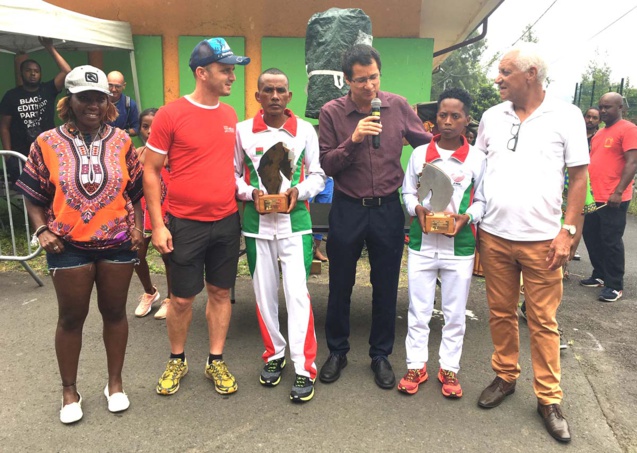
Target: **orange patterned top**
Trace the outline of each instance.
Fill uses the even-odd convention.
[[[143,194],[142,183],[142,169],[129,136],[122,130],[104,125],[92,142],[71,125],[66,124],[41,134],[32,145],[27,162],[16,186],[32,203],[44,207],[47,224],[50,231],[75,246],[87,249],[107,249],[117,247],[130,238],[130,230],[134,227],[133,204],[139,201]]]

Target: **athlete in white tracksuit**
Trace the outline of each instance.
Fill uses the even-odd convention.
[[[317,135],[312,125],[286,110],[285,114],[289,117],[283,126],[277,129],[265,125],[262,110],[252,119],[237,124],[235,154],[235,171],[238,199],[244,201],[243,228],[249,265],[256,297],[258,319],[265,350],[262,357],[266,363],[285,356],[286,342],[280,331],[278,315],[279,259],[281,266],[284,292],[288,314],[288,332],[291,358],[294,364],[296,374],[309,377],[314,381],[316,374],[315,362],[317,347],[310,296],[306,285],[313,256],[312,224],[309,212],[308,200],[323,190],[326,177],[319,163],[319,149]],[[261,215],[256,211],[253,200],[253,192],[256,188],[267,194],[257,172],[261,158],[268,148],[281,141],[290,151],[294,173],[291,181],[284,179],[280,190],[281,194],[293,186],[298,190],[298,201],[291,213],[270,213]]]
[[[423,233],[417,218],[412,222],[408,250],[408,279],[409,297],[408,332],[406,340],[407,364],[408,369],[422,369],[428,360],[429,323],[432,315],[437,277],[440,273],[442,301],[441,305],[445,321],[439,353],[441,369],[458,373],[465,330],[465,313],[473,267],[475,247],[475,225],[481,220],[486,207],[480,196],[474,197],[474,190],[480,186],[485,167],[485,155],[469,145],[463,136],[463,146],[454,151],[439,149],[438,142],[441,136],[435,136],[431,143],[414,149],[406,171],[402,191],[405,206],[411,217],[416,215],[415,208],[419,203],[417,193],[419,179],[425,162],[433,164],[444,171],[452,180],[454,190],[452,199],[445,211],[460,214],[468,214],[471,218],[471,225],[467,225],[454,237],[448,237],[442,234]],[[422,206],[431,211],[431,193],[422,200]]]

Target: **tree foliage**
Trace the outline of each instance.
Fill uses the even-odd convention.
[[[602,90],[597,93],[602,93],[608,91],[611,86],[611,76],[612,72],[611,69],[605,61],[599,61],[600,57],[599,53],[596,51],[596,58],[589,61],[589,62],[582,76],[582,84],[585,85],[590,84],[594,81],[598,90]]]
[[[637,123],[637,88],[632,87],[629,78],[625,78],[623,88],[621,85],[621,80],[616,80],[612,74],[612,70],[603,59],[605,57],[596,52],[596,57],[590,60],[585,70],[582,74],[578,92],[574,103],[578,105],[583,112],[591,106],[597,106],[600,97],[605,93],[610,91],[621,92],[627,101],[628,107],[624,112],[624,118]]]
[[[481,65],[482,56],[487,47],[486,41],[482,40],[452,52],[440,66],[438,71],[433,73],[431,99],[435,101],[446,88],[457,87],[462,88],[468,91],[474,99],[474,104],[470,115],[479,122],[484,111],[500,102],[499,92],[494,88],[493,80],[487,77],[487,73],[492,64],[498,59],[499,55],[494,56],[485,66]]]
[[[521,36],[519,40],[523,42],[536,43],[540,42],[539,41],[539,40],[535,34],[532,29],[534,25],[530,24],[525,27],[525,29],[523,35]]]

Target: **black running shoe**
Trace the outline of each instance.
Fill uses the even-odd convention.
[[[294,402],[300,403],[309,401],[313,398],[314,394],[314,380],[306,376],[297,375],[290,394],[290,399]]]
[[[615,290],[608,287],[604,287],[601,292],[598,299],[603,302],[613,302],[619,300],[623,295],[623,290]]]
[[[602,279],[590,277],[589,278],[581,280],[580,281],[580,285],[586,287],[602,287],[604,286],[604,282]]]
[[[265,386],[275,386],[279,384],[281,379],[282,371],[286,364],[285,358],[284,357],[272,360],[266,363],[260,375],[260,383]]]

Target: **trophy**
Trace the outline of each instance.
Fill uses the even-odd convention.
[[[279,193],[284,178],[291,180],[293,172],[293,168],[289,154],[290,150],[280,141],[267,150],[263,155],[260,160],[257,172],[268,194],[259,197],[258,204],[259,212],[274,213],[286,212],[289,206],[287,194]]]
[[[425,163],[420,178],[417,190],[418,198],[420,202],[431,192],[430,204],[434,215],[426,215],[425,230],[428,233],[435,233],[450,234],[454,232],[455,225],[454,218],[443,213],[444,209],[449,205],[453,194],[453,187],[452,182],[448,175],[439,168],[432,164]]]

